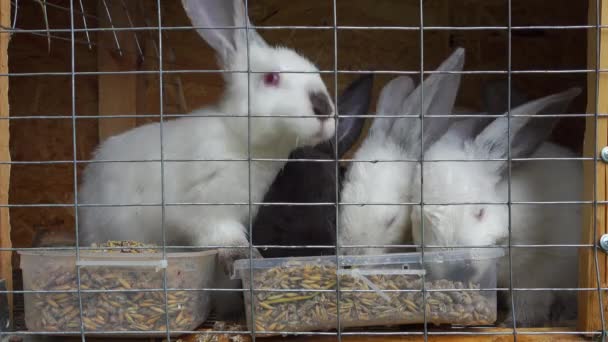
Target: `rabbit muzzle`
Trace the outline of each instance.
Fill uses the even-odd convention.
[[[314,115],[318,116],[318,119],[322,121],[322,122],[328,120],[333,114],[334,110],[328,95],[322,92],[313,92],[309,94],[309,98],[313,109]]]

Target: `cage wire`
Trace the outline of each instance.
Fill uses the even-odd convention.
[[[185,249],[230,247],[247,249],[252,256],[255,248],[335,248],[335,265],[340,265],[340,249],[387,247],[386,245],[255,245],[251,243],[245,246],[175,246],[167,244],[165,215],[166,207],[181,206],[210,206],[233,205],[249,207],[248,227],[249,237],[253,235],[253,206],[289,205],[294,206],[334,206],[338,219],[341,206],[385,205],[420,206],[422,212],[427,205],[468,205],[472,204],[507,205],[509,212],[509,233],[507,245],[465,246],[460,245],[440,246],[451,248],[506,248],[509,262],[509,288],[463,289],[473,291],[508,291],[512,308],[516,306],[514,293],[521,291],[596,291],[601,319],[601,331],[547,331],[519,330],[513,309],[511,333],[515,339],[520,335],[592,335],[604,339],[606,330],[602,294],[608,289],[601,287],[599,263],[600,252],[595,244],[516,244],[512,242],[511,211],[513,205],[591,205],[593,209],[593,235],[598,241],[597,216],[598,206],[608,202],[598,200],[597,177],[598,149],[596,144],[593,157],[565,158],[569,160],[594,162],[594,191],[592,200],[570,201],[512,201],[511,196],[511,162],[535,160],[541,161],[562,160],[564,158],[512,158],[509,143],[506,159],[470,159],[465,162],[492,161],[507,161],[508,197],[506,202],[427,203],[424,199],[423,181],[420,182],[420,201],[395,203],[358,203],[340,202],[340,186],[335,187],[335,202],[296,203],[270,202],[253,202],[251,195],[251,163],[256,162],[281,162],[292,161],[334,163],[336,181],[340,176],[340,163],[393,162],[417,163],[423,171],[426,163],[462,161],[457,159],[424,160],[423,136],[425,116],[419,115],[421,125],[419,158],[397,160],[338,158],[331,159],[301,159],[255,158],[251,156],[251,125],[248,119],[248,158],[176,159],[166,158],[163,149],[164,123],[167,119],[182,117],[186,114],[165,114],[164,97],[168,84],[164,76],[171,75],[176,76],[176,86],[181,89],[181,75],[196,73],[219,73],[242,72],[222,69],[206,70],[180,69],[165,33],[169,31],[192,30],[201,27],[189,26],[163,26],[162,0],[156,0],[156,13],[146,12],[138,1],[139,12],[144,13],[145,26],[138,26],[124,0],[101,0],[103,12],[95,14],[87,13],[82,0],[70,0],[69,5],[43,0],[11,0],[13,11],[11,27],[1,27],[2,32],[33,35],[46,37],[51,51],[53,42],[65,41],[70,43],[71,72],[9,72],[0,76],[7,77],[45,76],[71,76],[71,113],[52,115],[11,115],[7,120],[48,119],[72,119],[73,160],[1,161],[9,165],[41,165],[64,164],[73,166],[74,203],[7,204],[2,207],[16,208],[57,207],[74,208],[76,247],[55,247],[5,248],[1,250],[75,251],[77,260],[77,290],[16,290],[4,292],[19,295],[53,293],[77,294],[80,321],[78,334],[84,342],[88,333],[83,312],[83,295],[108,293],[159,292],[163,295],[165,331],[95,331],[96,335],[126,334],[132,336],[160,333],[168,340],[176,340],[175,334],[197,333],[197,331],[178,331],[170,329],[168,294],[174,291],[208,291],[213,294],[222,291],[240,291],[252,295],[264,291],[281,292],[277,289],[267,290],[254,288],[254,265],[250,259],[250,285],[241,289],[191,288],[169,288],[166,267],[168,249],[178,248]],[[465,75],[506,75],[508,80],[507,107],[508,126],[507,135],[511,137],[511,118],[532,116],[525,114],[511,114],[512,76],[521,74],[595,73],[596,79],[594,112],[589,114],[546,114],[545,117],[593,117],[595,121],[595,136],[598,136],[598,119],[607,113],[599,113],[599,82],[601,73],[600,56],[601,29],[608,27],[600,24],[600,0],[595,1],[596,11],[595,24],[570,26],[531,25],[527,26],[512,26],[512,1],[508,0],[508,22],[506,26],[426,26],[424,20],[424,0],[419,0],[419,26],[346,26],[338,24],[338,8],[336,0],[332,0],[332,24],[323,26],[245,26],[249,42],[249,29],[272,30],[330,30],[333,34],[333,68],[318,73],[333,76],[333,102],[338,103],[338,75],[364,73],[419,76],[422,81],[426,76],[438,73],[457,73]],[[77,120],[115,118],[115,115],[79,115],[76,105],[77,88],[76,76],[96,76],[110,74],[149,74],[158,76],[159,95],[158,100],[159,114],[122,114],[120,118],[152,118],[160,120],[160,159],[130,160],[95,160],[78,158],[77,133]],[[150,206],[161,207],[162,259],[158,265],[163,271],[162,288],[149,289],[107,290],[99,289],[82,289],[81,268],[88,265],[81,260],[80,253],[100,248],[79,245],[78,207],[141,207]],[[78,165],[94,163],[121,163],[126,162],[159,162],[161,166],[161,203],[137,204],[81,204],[78,199]],[[247,161],[248,165],[248,202],[172,203],[165,200],[165,162]],[[512,32],[534,29],[557,30],[583,29],[596,31],[595,68],[555,70],[512,70]],[[425,31],[455,30],[472,31],[489,29],[507,31],[507,70],[472,70],[451,72],[425,70]],[[597,287],[583,288],[518,288],[513,286],[512,250],[519,248],[543,248],[547,247],[578,248],[592,248]],[[414,31],[419,32],[419,70],[339,70],[338,36],[339,30],[376,30],[380,29]],[[204,331],[209,335],[249,335],[254,342],[259,334],[276,334],[334,336],[340,341],[346,336],[381,336],[418,335],[427,340],[430,336],[445,335],[506,335],[505,331],[463,330],[430,330],[427,310],[422,310],[424,321],[421,329],[360,329],[353,331],[342,329],[340,276],[336,276],[337,290],[298,289],[299,292],[336,292],[337,331],[256,331],[256,313],[252,304],[249,308],[253,323],[251,329]],[[142,59],[154,59],[158,64],[158,70],[94,71],[76,71],[76,44],[117,52],[120,56],[135,55]],[[27,29],[19,27],[19,16],[23,15],[22,4],[28,1],[39,3],[44,20],[45,29]],[[55,28],[50,26],[48,16],[50,11],[69,12],[70,28]],[[424,220],[421,220],[421,244],[389,245],[395,248],[420,248],[423,265],[428,249],[439,247],[425,244]],[[70,335],[75,331],[24,331],[0,332],[0,337],[18,335]],[[136,48],[133,52],[120,45],[117,33],[122,31],[132,32]],[[93,40],[91,34],[110,31],[114,36],[113,46],[103,46]],[[156,32],[151,56],[146,54],[142,43],[145,32]],[[447,290],[427,288],[423,280],[421,290],[395,290],[422,292],[423,307],[427,306],[427,293]],[[119,22],[112,18],[112,6],[116,6],[126,14],[127,22]],[[187,112],[188,105],[182,91],[178,91],[182,109]],[[109,27],[95,27],[101,16],[109,22]],[[494,118],[498,116],[474,114],[461,117]],[[340,221],[336,219],[336,241],[340,241]],[[334,153],[338,156],[338,138],[334,134]],[[251,70],[248,60],[246,73],[248,78],[256,72]],[[393,116],[377,113],[373,118],[389,118]],[[423,88],[420,95],[422,113],[425,93]],[[435,114],[428,117],[446,117],[449,115]],[[350,116],[337,112],[337,118]],[[245,8],[249,9],[249,1],[245,0]],[[179,68],[167,70],[167,65]],[[248,118],[254,117],[248,108]],[[120,249],[123,247],[107,247],[106,249]],[[366,290],[347,290],[353,292],[363,292]]]

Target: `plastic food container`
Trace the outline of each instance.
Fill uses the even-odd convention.
[[[167,262],[163,261],[161,253],[142,253],[138,254],[104,253],[84,251],[80,253],[80,269],[83,323],[86,334],[103,332],[119,335],[124,331],[145,331],[150,333],[136,336],[166,336],[166,306],[169,313],[169,329],[179,331],[192,330],[205,321],[209,312],[210,295],[208,291],[185,291],[184,289],[210,288],[211,276],[215,270],[217,250],[199,252],[167,253]],[[25,293],[25,322],[29,331],[44,332],[80,332],[80,314],[77,290],[77,260],[74,252],[43,251],[20,251],[24,290],[53,291],[41,293]],[[163,289],[163,267],[167,268],[167,301],[165,307],[165,293]]]
[[[261,333],[300,332],[336,329],[339,315],[341,328],[353,327],[416,324],[427,322],[432,324],[481,325],[494,324],[497,314],[496,291],[483,289],[495,289],[497,260],[505,254],[502,249],[478,249],[424,252],[424,264],[420,253],[391,254],[374,256],[340,256],[338,269],[335,256],[238,260],[235,264],[234,278],[242,279],[243,288],[248,289],[253,285],[253,298],[250,291],[245,291],[245,307],[249,328]],[[340,301],[339,307],[336,294],[340,282]]]

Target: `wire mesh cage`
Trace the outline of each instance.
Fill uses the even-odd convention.
[[[231,0],[0,0],[0,323],[1,339],[113,340],[119,338],[197,341],[290,340],[384,341],[423,340],[604,340],[606,335],[606,201],[608,49],[608,6],[604,1],[476,0],[329,0],[325,1]]]

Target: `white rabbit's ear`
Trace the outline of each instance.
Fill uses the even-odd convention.
[[[244,29],[251,25],[247,15],[243,0],[182,0],[183,6],[192,23],[197,29],[198,33],[219,55],[223,62],[228,60],[240,50],[246,49],[247,43],[265,46],[267,45],[261,36],[260,37],[254,29]],[[238,27],[236,28],[225,28],[227,27]]]
[[[339,115],[345,115],[349,116],[364,115],[368,114],[371,101],[373,84],[373,74],[368,74],[358,78],[349,85],[343,92],[338,99],[338,109]],[[340,157],[352,147],[359,137],[363,128],[366,118],[364,117],[340,117],[337,129],[338,153]]]
[[[393,79],[386,84],[381,90],[376,109],[376,115],[405,115],[402,111],[404,101],[414,88],[414,82],[410,76],[401,76]],[[375,118],[370,130],[375,134],[381,134],[388,135],[394,123],[397,118],[388,117]]]
[[[537,118],[537,124],[530,125],[532,117],[519,117],[511,118],[510,128],[511,138],[507,140],[507,134],[509,130],[509,124],[507,115],[495,120],[489,125],[475,138],[474,143],[476,150],[480,153],[482,157],[495,158],[507,158],[508,151],[507,144],[508,140],[512,141],[511,150],[511,158],[519,158],[527,156],[535,151],[537,147],[545,141],[553,128],[557,118]],[[511,114],[516,115],[533,115],[541,113],[548,114],[560,114],[565,111],[573,99],[581,93],[581,88],[571,88],[569,90],[542,98],[526,103],[511,110]],[[500,167],[502,168],[506,167],[506,163]]]
[[[437,68],[438,73],[433,74],[425,80],[410,94],[404,102],[400,112],[418,116],[421,110],[423,116],[432,115],[451,115],[459,88],[461,77],[459,72],[463,70],[465,53],[464,48],[459,48]],[[420,130],[421,124],[419,120],[399,120],[392,128],[391,135],[404,146],[414,150],[418,149],[420,145]],[[423,142],[425,149],[445,133],[451,123],[451,119],[444,117],[424,118],[424,127]]]

